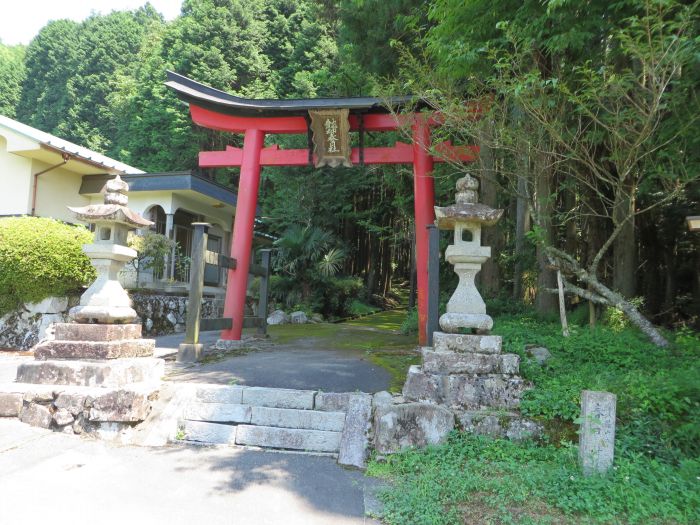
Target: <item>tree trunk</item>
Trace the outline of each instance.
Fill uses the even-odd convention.
[[[634,211],[635,202],[632,188],[628,185],[618,192],[613,211],[613,224],[617,225],[626,222],[613,244],[613,288],[627,298],[631,298],[635,296],[637,271],[636,262],[636,245]]]
[[[519,176],[516,205],[515,255],[513,283],[513,298],[517,301],[523,301],[523,287],[522,283],[524,266],[525,248],[525,233],[529,228],[529,212],[527,206],[526,194],[527,190],[527,181],[525,176]]]
[[[552,196],[552,174],[549,168],[545,168],[540,161],[540,165],[536,167],[536,184],[535,207],[537,215],[537,222],[543,236],[542,242],[538,243],[536,253],[538,266],[537,287],[535,306],[538,313],[543,314],[550,314],[557,312],[557,298],[545,290],[556,288],[556,273],[549,267],[549,259],[545,251],[545,246],[552,246],[552,218],[554,203]]]
[[[485,204],[494,208],[498,207],[497,197],[496,172],[495,160],[492,149],[482,143],[479,156],[482,169],[480,201]],[[483,265],[480,274],[481,289],[483,297],[493,297],[498,295],[500,288],[500,269],[493,255]],[[492,254],[497,254],[502,244],[502,236],[501,229],[497,226],[483,228],[482,233],[482,245],[492,247]]]

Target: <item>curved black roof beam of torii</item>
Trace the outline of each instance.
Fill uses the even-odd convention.
[[[427,105],[411,96],[404,96],[384,98],[368,97],[318,98],[310,99],[249,99],[238,97],[203,84],[172,71],[167,71],[167,81],[165,85],[174,90],[177,96],[184,101],[211,110],[225,114],[250,117],[265,117],[306,116],[309,110],[334,109],[349,109],[351,114],[390,113],[388,106],[395,110],[407,107],[423,108]]]

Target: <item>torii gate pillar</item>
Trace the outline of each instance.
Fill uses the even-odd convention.
[[[427,226],[434,223],[434,196],[433,159],[429,152],[431,142],[430,135],[430,128],[424,116],[416,114],[413,126],[413,151],[414,159],[413,163],[414,181],[414,213],[415,231],[418,317],[419,345],[427,345],[427,336],[426,327],[428,307],[428,255],[429,247]]]

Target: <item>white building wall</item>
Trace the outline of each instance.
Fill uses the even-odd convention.
[[[68,206],[75,207],[85,206],[90,203],[90,199],[78,193],[82,182],[82,174],[73,172],[61,166],[39,176],[37,183],[36,215],[42,217],[49,217],[67,222],[78,222],[73,213],[68,210]],[[40,161],[34,160],[32,164],[32,173],[37,173],[50,167],[50,165]]]
[[[7,151],[7,139],[0,135],[0,215],[22,215],[31,213],[30,204],[31,196],[32,160]]]

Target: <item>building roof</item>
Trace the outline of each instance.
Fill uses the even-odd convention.
[[[416,102],[415,97],[407,96],[383,98],[371,97],[355,97],[300,99],[248,99],[235,96],[225,92],[200,83],[187,77],[171,71],[167,71],[167,86],[174,90],[177,96],[186,102],[219,112],[232,115],[265,117],[284,116],[305,116],[309,110],[332,109],[349,109],[351,113],[389,113],[389,107],[396,109]],[[418,105],[422,107],[423,103],[418,100]]]
[[[128,174],[137,174],[144,173],[142,170],[128,165],[91,150],[42,131],[0,114],[0,126],[8,129],[36,142],[47,148],[60,153],[67,153],[76,160],[81,160],[85,162],[110,171]]]

